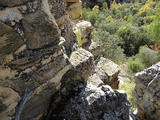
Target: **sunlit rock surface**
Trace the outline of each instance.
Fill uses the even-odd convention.
[[[148,68],[143,71],[138,73],[135,75],[136,85],[134,92],[135,98],[136,98],[136,102],[138,106],[138,116],[143,120],[160,120],[160,63],[158,63]]]
[[[82,4],[80,0],[0,0],[0,119],[5,120],[47,120],[57,118],[57,120],[64,120],[63,118],[70,120],[78,119],[85,120],[95,119],[96,120],[106,120],[111,119],[116,120],[128,120],[132,117],[129,111],[130,106],[125,93],[120,91],[114,90],[106,84],[110,85],[114,88],[107,80],[112,81],[114,76],[118,74],[116,69],[111,72],[106,70],[112,70],[107,62],[101,63],[103,64],[98,63],[98,67],[94,62],[94,56],[88,51],[90,47],[84,49],[78,47],[78,43],[73,28],[76,23],[81,31],[83,40],[89,42],[91,41],[90,35],[93,28],[90,22],[82,21],[81,12]],[[93,50],[96,50],[96,45],[93,45]],[[72,117],[71,112],[76,114]],[[101,61],[108,61],[107,58]],[[69,112],[68,108],[71,108]],[[114,74],[109,74],[110,72]]]

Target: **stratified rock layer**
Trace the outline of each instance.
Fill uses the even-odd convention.
[[[94,63],[94,59],[92,54],[86,50],[78,47],[76,36],[73,31],[73,22],[76,22],[74,24],[81,19],[81,0],[55,0],[0,0],[0,119],[5,120],[45,120],[59,118],[54,120],[61,120],[61,113],[66,113],[64,117],[70,120],[75,120],[77,116],[78,119],[85,120],[93,119],[98,120],[104,119],[105,120],[112,119],[123,120],[121,119],[129,120],[130,115],[129,112],[129,104],[126,98],[126,94],[112,89],[108,86],[101,86],[107,84],[107,80],[112,80],[113,76],[118,75],[117,70],[112,74],[107,74],[110,72],[105,70],[101,64],[98,68]],[[76,25],[80,28],[82,35],[82,39],[86,42],[90,42],[90,35],[93,28],[89,22],[81,21]],[[71,112],[75,112],[79,112],[74,116],[70,115]],[[108,63],[104,63],[105,67],[109,67]],[[60,108],[65,103],[66,106],[62,109]],[[70,114],[68,110],[71,106],[72,108]],[[78,101],[82,105],[76,106]],[[92,115],[92,111],[94,111],[94,115]],[[83,109],[77,107],[84,107]],[[89,113],[86,112],[88,108]],[[88,47],[85,49],[89,49],[89,45]]]
[[[158,63],[144,70],[145,71],[140,72],[135,75],[136,85],[134,92],[135,98],[136,98],[136,102],[138,106],[138,115],[141,119],[142,120],[160,120],[160,63]]]

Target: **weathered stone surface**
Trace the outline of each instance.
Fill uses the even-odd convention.
[[[0,0],[0,5],[5,6],[11,6],[9,7],[14,6],[15,6],[23,4],[31,0]]]
[[[0,22],[0,64],[2,59],[3,58],[7,55],[11,53],[12,53],[24,43],[19,34],[17,33],[16,32],[16,31],[9,26],[5,24]]]
[[[87,62],[93,62],[93,55],[89,52],[81,48],[77,49],[79,50],[73,52],[70,57],[70,61],[73,66],[74,67],[76,68],[77,67],[78,69],[79,65],[81,65],[81,63],[89,61]]]
[[[43,47],[46,45],[48,45],[54,42],[54,44],[56,43],[58,44],[60,36],[60,31],[57,25],[55,20],[50,11],[49,8],[47,0],[44,0],[41,4],[42,7],[41,10],[35,11],[37,12],[25,16],[23,20],[24,31],[27,41],[28,47],[31,49],[35,49]]]
[[[0,116],[2,120],[6,120],[10,118],[8,117],[14,115],[15,111],[15,107],[17,106],[18,102],[20,99],[20,97],[18,93],[17,93],[13,90],[11,88],[5,87],[0,86]]]
[[[81,19],[82,17],[82,2],[81,1],[79,2],[73,3],[69,6],[68,6],[67,10],[72,20]]]
[[[136,74],[135,77],[136,86],[134,90],[134,94],[136,99],[136,101],[138,108],[138,115],[141,119],[142,120],[160,120],[160,110],[159,112],[160,104],[159,105],[160,97],[160,63],[158,63],[148,68],[143,71]]]
[[[103,84],[104,86],[104,80],[108,79],[108,77],[104,71],[96,67],[95,69],[89,77],[88,80],[88,82],[90,82],[94,85],[98,87],[102,86]]]
[[[83,48],[89,50],[89,46],[91,43],[91,35],[93,28],[93,27],[90,22],[86,21],[80,21],[75,25],[74,30],[75,33],[80,32],[81,36],[81,43]]]
[[[118,89],[118,83],[119,85],[118,76],[119,72],[120,74],[120,70],[119,66],[110,60],[105,58],[101,57],[98,63],[97,62],[97,67],[101,69],[105,72],[108,77],[109,78],[105,77],[108,78],[104,80],[104,84],[105,83],[109,85],[114,89]]]
[[[74,22],[73,25],[73,30],[75,34],[80,34],[81,39],[80,43],[82,48],[83,48],[89,51],[93,54],[95,58],[100,56],[100,45],[92,40],[92,34],[91,36],[93,29],[93,27],[91,23],[87,21],[81,20],[79,21],[77,21],[79,22],[75,24]]]
[[[69,16],[70,14],[72,19],[79,21],[81,14],[81,1],[68,3],[64,0],[35,0],[27,1],[12,0],[14,1],[5,0],[2,4],[2,0],[0,0],[0,4],[4,9],[0,10],[0,32],[0,119],[7,120],[45,120],[54,119],[54,115],[53,110],[58,110],[55,112],[59,113],[68,112],[67,106],[75,106],[78,97],[82,104],[82,97],[85,101],[86,105],[84,109],[80,109],[78,110],[86,110],[90,103],[91,105],[89,109],[90,113],[86,113],[87,116],[80,116],[80,118],[89,118],[94,115],[96,120],[97,120],[99,113],[97,115],[94,107],[98,107],[97,111],[102,111],[105,113],[101,116],[108,120],[107,116],[110,112],[109,107],[113,106],[113,110],[124,116],[124,118],[129,118],[129,107],[126,103],[126,95],[117,91],[113,91],[110,87],[107,87],[112,94],[105,93],[101,86],[108,77],[105,71],[100,68],[96,68],[93,59],[93,55],[85,49],[79,48],[76,40],[76,36],[72,30],[73,24],[73,20],[71,20]],[[87,22],[82,21],[82,24],[79,26],[83,34],[83,39],[88,39],[90,41],[91,24]],[[118,106],[116,109],[114,104],[112,105],[107,103],[105,98],[111,96],[112,96],[110,100],[115,99],[114,103]],[[59,104],[62,104],[65,103],[64,109],[59,108]],[[119,116],[112,112],[114,118]],[[93,104],[91,103],[92,99],[92,90],[93,92]],[[90,114],[92,110],[95,111],[93,115]],[[106,106],[103,110],[99,107]],[[75,102],[69,102],[72,98]],[[125,110],[119,110],[119,108],[125,108]],[[70,109],[75,110],[73,113],[77,110],[77,108]],[[90,86],[88,83],[95,84]],[[104,103],[99,105],[97,102]],[[98,99],[102,97],[102,101]],[[83,111],[79,111],[79,115]],[[88,95],[82,95],[83,93]],[[115,93],[117,97],[114,97]],[[116,100],[120,100],[118,103]],[[70,119],[74,119],[74,117]]]
[[[89,51],[93,53],[92,54],[95,56],[93,57],[99,57],[101,55],[100,51],[101,53],[100,49],[100,45],[97,43],[91,40],[91,43],[89,47]]]
[[[7,8],[1,11],[0,12],[0,20],[4,22],[14,21],[14,22],[18,21],[17,22],[21,20],[23,17],[21,13],[18,9],[18,7],[14,7],[12,8]]]
[[[54,108],[55,106],[55,109],[53,109],[52,116],[53,117],[48,120],[54,119],[61,120],[65,119],[70,120],[96,120],[129,120],[131,116],[130,117],[129,110],[130,104],[127,100],[126,98],[126,94],[122,91],[112,90],[112,88],[111,87],[106,85],[104,86],[98,87],[91,84],[87,84],[86,88],[85,85],[86,84],[81,83],[75,87],[71,92],[70,94],[63,97],[62,102],[58,103],[51,108]],[[66,97],[69,96],[70,96],[70,98]]]

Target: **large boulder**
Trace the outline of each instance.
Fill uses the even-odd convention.
[[[23,21],[24,32],[27,42],[28,47],[31,49],[36,49],[41,48],[47,45],[55,43],[53,44],[57,45],[56,44],[58,45],[60,36],[60,31],[54,17],[52,16],[48,6],[46,5],[48,4],[47,1],[44,0],[41,5],[42,8],[34,13],[27,15],[23,18],[22,23]]]
[[[136,86],[134,90],[134,94],[138,108],[138,115],[141,119],[142,120],[160,120],[160,86],[160,63],[158,63],[148,68],[143,71],[136,74],[135,77]]]
[[[119,72],[120,74],[120,70],[119,66],[110,60],[105,58],[101,57],[97,64],[97,67],[105,72],[106,76],[109,76],[104,78],[107,78],[103,80],[105,84],[111,85],[110,86],[114,89],[118,89],[119,82],[118,78]]]

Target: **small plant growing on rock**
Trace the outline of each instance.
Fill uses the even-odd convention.
[[[77,38],[79,48],[80,47],[82,47],[82,37],[80,29],[78,29],[75,33]]]

